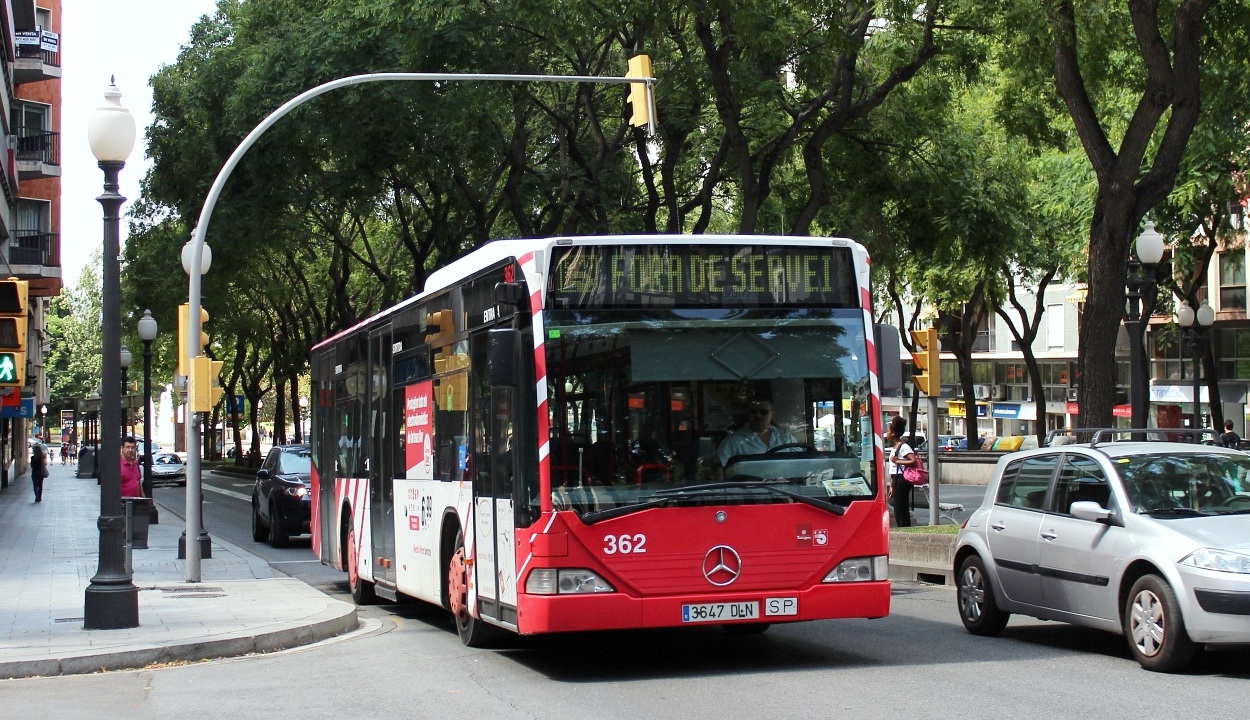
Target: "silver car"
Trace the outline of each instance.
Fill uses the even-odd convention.
[[[983,502],[958,535],[955,557],[959,614],[968,632],[994,636],[1003,630],[1012,612],[1125,634],[1133,657],[1147,670],[1170,671],[1185,667],[1199,645],[1250,644],[1250,456],[1243,452],[1198,444],[1143,440],[1099,440],[1015,453],[1000,458]]]

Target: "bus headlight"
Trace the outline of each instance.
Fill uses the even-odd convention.
[[[532,571],[526,581],[526,593],[541,595],[574,594],[616,592],[611,585],[595,573],[587,569],[574,568],[570,569],[540,568]]]
[[[876,581],[888,579],[888,556],[873,556],[847,559],[840,563],[822,580],[826,583],[834,583]]]

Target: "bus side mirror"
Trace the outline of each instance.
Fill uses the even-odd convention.
[[[517,355],[520,344],[520,331],[510,328],[495,328],[488,331],[487,344],[487,363],[486,376],[488,385],[514,387],[519,385],[517,374]]]

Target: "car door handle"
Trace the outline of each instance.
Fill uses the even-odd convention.
[[[1005,524],[1000,521],[996,521],[990,526],[993,530],[1000,531],[1004,530],[1006,528]]]
[[[1046,540],[1053,540],[1057,538],[1057,534],[1053,531],[1045,531],[1041,533],[1041,537]]]

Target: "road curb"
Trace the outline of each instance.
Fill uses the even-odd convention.
[[[320,613],[321,617],[310,622],[244,637],[234,637],[153,647],[147,647],[62,658],[53,658],[24,661],[0,662],[0,679],[70,675],[143,668],[151,665],[178,662],[193,662],[271,652],[316,643],[357,629],[359,625],[356,607],[342,603],[347,609],[341,612],[327,610]]]

